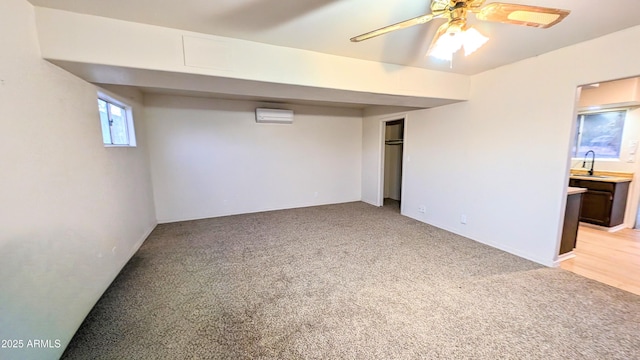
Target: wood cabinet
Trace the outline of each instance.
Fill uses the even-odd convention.
[[[575,179],[570,179],[569,186],[584,188],[588,188],[587,192],[583,194],[580,216],[580,221],[594,224],[606,227],[611,227],[623,224],[629,187],[629,182],[614,182],[593,180]]]
[[[572,251],[575,248],[579,223],[579,219],[583,193],[577,192],[568,195],[567,199],[561,243],[559,251],[559,255],[565,254]]]

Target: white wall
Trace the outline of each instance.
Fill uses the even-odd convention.
[[[469,104],[463,103],[452,106],[412,112],[407,117],[405,121],[404,157],[402,207],[404,214],[422,221],[454,232],[462,233],[456,221],[446,221],[450,219],[458,219],[468,200],[462,195],[468,188],[473,187],[466,171],[469,145],[465,139],[465,124],[462,118],[449,118],[447,114],[453,111],[465,111]],[[426,213],[417,212],[419,206],[425,206]],[[375,122],[375,118],[367,121]],[[427,115],[429,120],[425,121]]]
[[[155,225],[155,219],[147,157],[143,114],[140,94],[130,93],[123,99],[134,106],[138,148],[103,148],[96,100],[97,88],[40,59],[32,6],[23,0],[2,0],[0,4],[0,94],[0,162],[1,166],[0,191],[0,339],[23,339],[25,348],[18,350],[0,349],[0,359],[57,359],[86,315],[125,263]],[[31,339],[60,340],[60,347],[51,349],[26,349],[27,341]]]
[[[147,95],[145,99],[149,138],[152,174],[157,215],[160,222],[167,222],[270,210],[354,201],[361,199],[361,140],[362,119],[360,110],[339,108],[293,105],[284,107],[294,110],[294,122],[290,125],[256,123],[254,110],[266,104],[250,102],[161,95]]]
[[[470,102],[409,113],[406,125],[403,203],[404,214],[547,265],[555,265],[566,198],[571,141],[575,118],[576,86],[640,74],[640,47],[628,46],[640,36],[639,26],[587,42],[565,48],[480,74],[472,77]],[[416,211],[421,204],[427,205],[426,215]],[[461,224],[460,217],[465,214],[468,224]],[[363,179],[375,176],[363,173]]]

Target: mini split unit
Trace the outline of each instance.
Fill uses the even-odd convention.
[[[293,120],[293,110],[274,109],[260,108],[256,108],[256,123],[265,123],[288,124],[292,124]]]

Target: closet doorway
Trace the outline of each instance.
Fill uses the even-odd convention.
[[[400,212],[401,197],[402,189],[402,178],[404,130],[404,119],[400,119],[386,122],[384,128],[384,168],[383,185],[383,206],[395,209],[398,212]]]

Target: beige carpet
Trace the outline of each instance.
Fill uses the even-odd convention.
[[[88,316],[64,354],[63,359],[489,359],[640,359],[640,297],[578,276],[564,270],[547,268],[402,216],[394,208],[378,208],[362,203],[343,204],[234,216],[162,225],[158,226]]]

